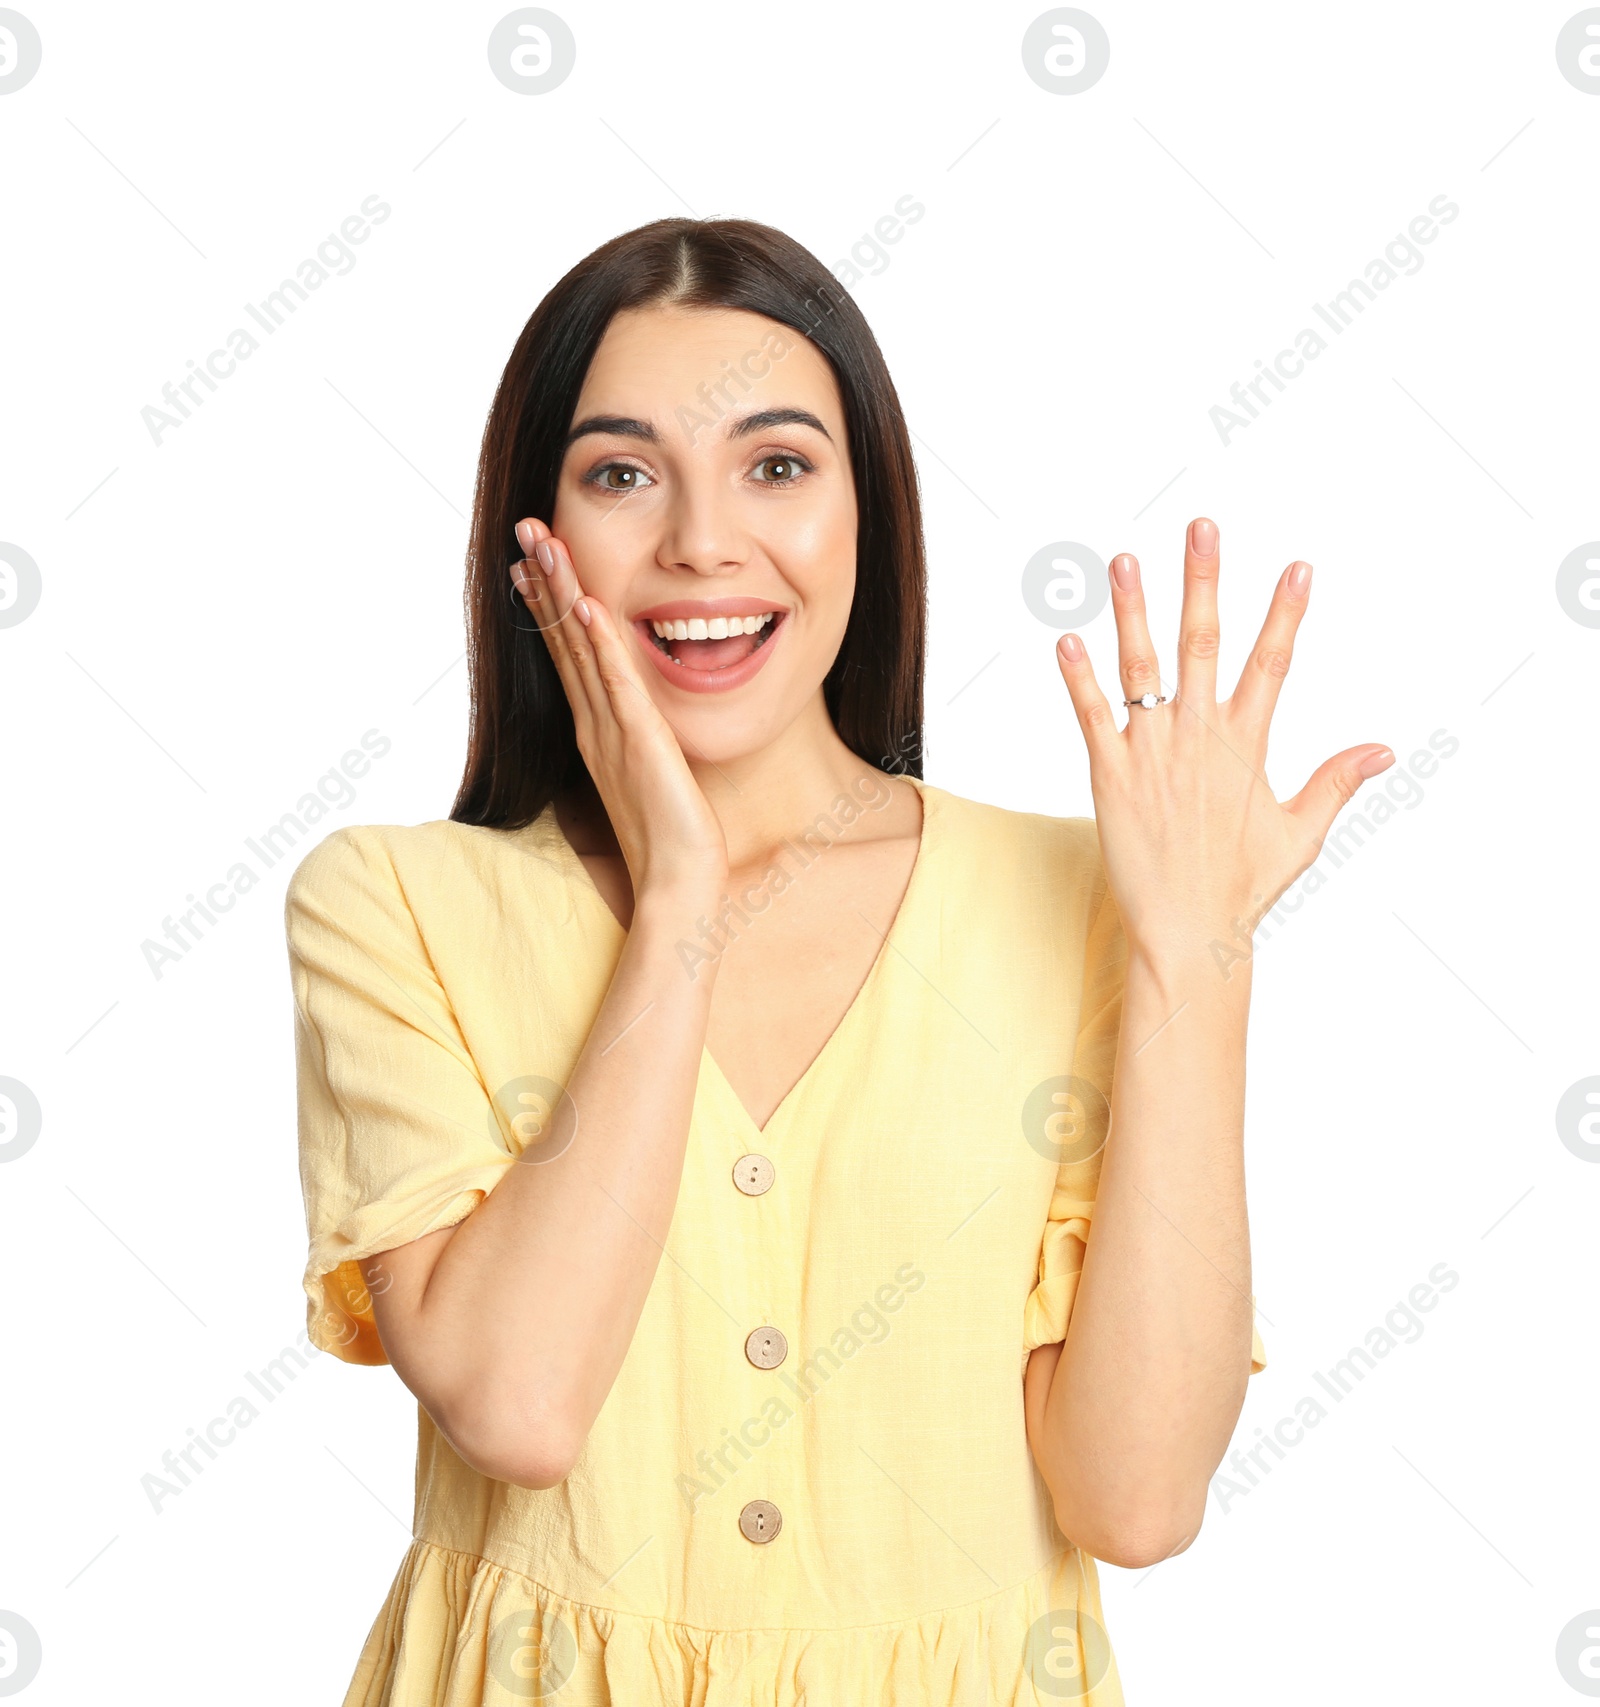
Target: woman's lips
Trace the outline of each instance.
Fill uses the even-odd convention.
[[[658,672],[673,685],[689,692],[708,693],[727,691],[745,684],[762,668],[786,621],[787,611],[779,611],[765,629],[755,634],[732,636],[715,640],[667,642],[684,656],[682,663],[663,651],[654,634],[649,616],[635,619],[633,626],[643,647]]]

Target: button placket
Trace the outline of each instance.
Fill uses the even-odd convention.
[[[764,1545],[775,1539],[782,1527],[782,1514],[776,1504],[767,1499],[756,1499],[747,1503],[740,1511],[738,1521],[741,1532],[753,1544]],[[779,1329],[767,1324],[750,1331],[743,1344],[747,1362],[757,1369],[772,1369],[781,1364],[787,1355],[787,1339]],[[762,1196],[775,1182],[775,1168],[770,1158],[753,1152],[739,1158],[732,1170],[733,1183],[741,1193],[750,1197]]]

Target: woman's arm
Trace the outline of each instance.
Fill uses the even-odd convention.
[[[1163,968],[1135,954],[1127,967],[1108,1143],[1103,1153],[1091,1235],[1064,1346],[1040,1347],[1030,1357],[1025,1390],[1030,1435],[1064,1533],[1095,1556],[1126,1567],[1151,1564],[1183,1549],[1199,1532],[1209,1480],[1234,1429],[1248,1378],[1252,1323],[1250,1262],[1242,1151],[1248,964],[1236,967],[1226,982],[1211,963]]]
[[[519,564],[519,586],[544,634],[573,707],[577,742],[618,836],[636,897],[631,924],[609,988],[548,1133],[530,1147],[465,1221],[362,1263],[380,1339],[397,1372],[464,1460],[490,1478],[538,1488],[566,1477],[621,1367],[660,1259],[676,1202],[716,973],[716,961],[690,975],[678,947],[696,936],[695,919],[714,913],[728,870],[722,829],[689,770],[675,738],[635,675],[610,614],[593,599],[583,602],[571,561],[540,523],[519,526],[525,550],[544,544],[550,565],[541,573]]]
[[[1150,1564],[1186,1547],[1201,1527],[1208,1484],[1242,1408],[1251,1344],[1250,1261],[1241,1158],[1249,961],[1220,967],[1210,945],[1233,940],[1240,919],[1257,919],[1314,859],[1337,811],[1394,757],[1377,743],[1350,748],[1322,764],[1296,798],[1280,806],[1263,776],[1269,724],[1310,590],[1310,565],[1295,563],[1280,578],[1261,632],[1232,698],[1216,701],[1218,539],[1214,524],[1202,518],[1189,528],[1176,693],[1171,703],[1131,708],[1120,732],[1077,636],[1063,636],[1057,655],[1087,744],[1105,874],[1125,927],[1128,960],[1108,1133],[1084,1263],[1064,1345],[1034,1351],[1024,1387],[1030,1439],[1064,1533],[1093,1554],[1119,1564]],[[1122,696],[1161,691],[1135,560],[1121,555],[1111,565]]]
[[[657,1268],[676,1204],[716,965],[688,981],[676,946],[695,937],[694,918],[715,912],[715,896],[686,891],[641,896],[608,992],[550,1127],[465,1221],[362,1263],[383,1348],[397,1372],[464,1460],[492,1479],[533,1487],[551,1487],[566,1477],[621,1366]]]

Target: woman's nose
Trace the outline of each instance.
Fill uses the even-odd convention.
[[[738,568],[750,559],[749,533],[738,513],[736,498],[721,485],[720,480],[680,484],[665,509],[663,531],[656,558],[663,567],[685,569],[702,574],[713,574]]]

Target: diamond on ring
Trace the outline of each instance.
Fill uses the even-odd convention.
[[[1140,697],[1139,703],[1143,708],[1152,709],[1159,703],[1157,696],[1153,693],[1147,693]]]

